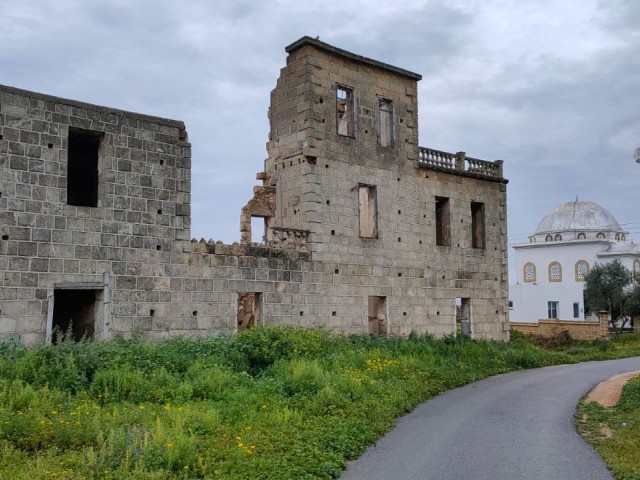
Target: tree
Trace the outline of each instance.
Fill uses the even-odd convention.
[[[611,315],[611,323],[614,328],[619,320],[619,328],[618,333],[620,333],[630,319],[640,313],[640,287],[629,270],[618,260],[605,264],[596,264],[587,276],[584,294],[586,306],[593,310],[607,310]]]

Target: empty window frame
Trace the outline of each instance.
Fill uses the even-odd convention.
[[[483,249],[485,248],[485,217],[484,204],[479,202],[471,202],[471,224],[472,244],[472,248]]]
[[[98,165],[100,144],[102,139],[102,133],[74,128],[69,128],[68,145],[67,190],[67,203],[70,205],[92,207],[98,207],[98,192],[99,180]]]
[[[559,302],[557,301],[548,301],[548,318],[551,319],[558,319],[559,309]]]
[[[354,123],[354,97],[353,90],[342,86],[336,86],[336,106],[337,128],[337,134],[344,136],[353,137],[355,132]]]
[[[450,246],[450,215],[449,198],[435,196],[435,211],[436,233],[436,245],[441,246]]]
[[[365,238],[377,238],[377,211],[376,190],[375,186],[361,185],[358,188],[359,216],[359,236]]]
[[[387,98],[378,97],[378,114],[377,137],[378,142],[381,146],[390,147],[394,146],[394,133],[393,110],[393,102]]]

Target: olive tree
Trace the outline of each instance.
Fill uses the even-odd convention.
[[[584,294],[586,306],[593,310],[606,310],[610,313],[612,326],[614,330],[617,322],[619,326],[618,334],[634,316],[640,314],[640,286],[630,271],[618,260],[605,264],[596,264],[587,276]]]

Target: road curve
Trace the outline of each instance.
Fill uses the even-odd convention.
[[[580,480],[613,478],[600,457],[577,433],[573,419],[578,401],[598,383],[614,375],[640,369],[640,356],[626,359],[550,367],[500,375],[447,392],[419,406],[411,413],[400,419],[394,429],[365,452],[361,458],[351,463],[340,478],[344,480],[458,480],[469,479],[506,480],[527,479]]]

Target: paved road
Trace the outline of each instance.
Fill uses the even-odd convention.
[[[358,460],[350,463],[341,480],[451,480],[475,479],[500,480],[533,479],[556,480],[575,479],[580,480],[613,478],[600,457],[577,434],[573,419],[577,403],[596,384],[616,374],[640,369],[640,357],[626,359],[552,367],[500,375],[448,392],[421,405],[411,413],[399,420],[396,427]]]

